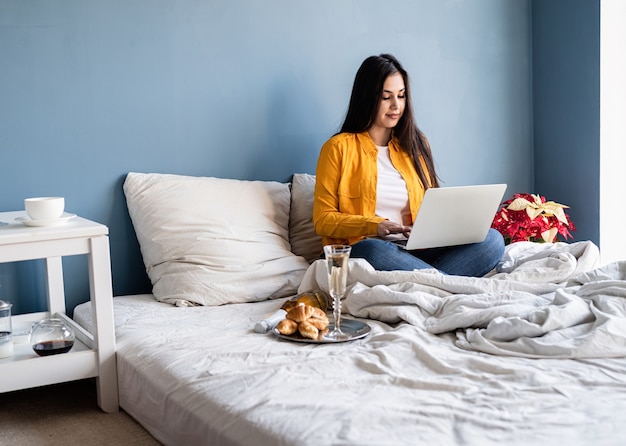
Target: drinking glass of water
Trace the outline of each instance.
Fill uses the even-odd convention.
[[[8,302],[0,300],[0,358],[10,357],[13,353],[12,327],[11,316],[11,310],[12,304]]]

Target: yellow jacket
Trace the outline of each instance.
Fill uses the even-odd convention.
[[[376,236],[379,223],[386,219],[375,215],[377,182],[377,160],[378,150],[367,131],[359,134],[349,133],[342,133],[334,136],[323,145],[318,159],[314,197],[313,221],[316,232],[321,236],[324,244],[352,244],[368,236]],[[424,195],[424,188],[419,179],[410,156],[400,149],[397,139],[393,137],[389,144],[391,162],[406,182],[412,219],[414,221]]]

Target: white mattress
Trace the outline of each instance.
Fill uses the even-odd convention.
[[[114,298],[120,405],[160,441],[168,445],[360,445],[457,444],[470,445],[509,444],[617,445],[626,442],[626,358],[583,360],[504,357],[463,350],[454,345],[455,334],[434,335],[404,322],[393,326],[370,320],[372,331],[367,338],[344,344],[310,345],[281,340],[270,334],[256,334],[252,328],[257,320],[279,308],[283,300],[215,307],[176,307],[155,301],[150,294]],[[89,303],[78,306],[73,317],[86,328],[92,326]]]

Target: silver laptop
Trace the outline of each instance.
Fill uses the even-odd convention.
[[[507,186],[506,184],[483,185],[431,188],[426,190],[423,200],[415,220],[410,236],[405,245],[406,250],[431,248],[475,243],[484,241],[501,202]]]

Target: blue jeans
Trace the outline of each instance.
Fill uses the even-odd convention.
[[[351,258],[364,258],[377,270],[383,271],[402,270],[410,271],[417,269],[435,268],[445,274],[478,277],[483,276],[493,269],[500,260],[504,252],[504,241],[502,235],[494,229],[490,229],[486,238],[483,242],[471,244],[409,251],[392,242],[374,238],[365,239],[352,245]]]

